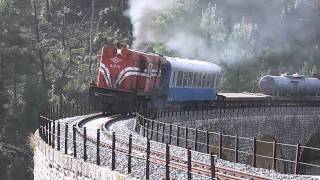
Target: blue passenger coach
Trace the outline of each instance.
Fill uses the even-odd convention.
[[[210,101],[217,100],[218,94],[218,83],[220,78],[221,72],[221,68],[217,65],[213,63],[204,61],[183,59],[166,57],[166,58],[169,63],[166,65],[164,74],[161,85],[165,85],[167,89],[167,101],[171,102],[194,101]]]

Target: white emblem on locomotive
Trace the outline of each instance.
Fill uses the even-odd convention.
[[[115,57],[111,59],[113,63],[117,64],[118,63],[121,61],[118,57]]]

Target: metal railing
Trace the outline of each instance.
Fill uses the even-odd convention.
[[[86,127],[81,128],[72,123],[72,121],[64,118],[86,115],[90,118],[96,115],[91,116],[87,114],[97,113],[91,107],[86,104],[65,104],[63,105],[54,105],[41,112],[39,116],[39,135],[41,139],[54,149],[73,156],[98,165],[109,166],[113,170],[121,171],[121,167],[126,166],[126,171],[122,173],[132,174],[142,168],[144,169],[143,177],[146,179],[152,178],[152,167],[162,166],[165,168],[163,176],[167,179],[174,178],[170,173],[175,170],[179,170],[185,173],[187,178],[191,179],[195,176],[200,176],[212,179],[216,179],[215,155],[211,154],[208,155],[210,162],[201,162],[191,157],[192,152],[191,148],[183,148],[183,151],[187,154],[186,159],[177,156],[171,149],[172,145],[165,143],[165,151],[157,150],[159,143],[153,141],[149,138],[146,139],[136,138],[131,135],[127,136],[114,133],[106,134],[99,129],[96,130],[96,136],[89,135]],[[199,165],[206,168],[198,169]],[[103,132],[105,136],[101,137]],[[139,167],[135,165],[140,164]]]
[[[271,113],[275,116],[298,116],[302,118],[307,118],[311,116],[320,116],[319,112],[320,106],[313,105],[307,106],[295,106],[289,105],[252,107],[248,108],[242,107],[233,107],[219,108],[213,107],[206,109],[196,110],[174,109],[146,109],[136,114],[136,125],[135,130],[143,136],[162,143],[166,142],[170,144],[182,147],[192,147],[193,150],[208,153],[214,153],[220,158],[238,163],[243,163],[248,164],[254,167],[261,167],[280,171],[284,173],[290,173],[297,174],[302,173],[302,167],[311,167],[320,169],[320,164],[309,163],[301,161],[301,155],[304,150],[313,151],[320,154],[320,148],[304,146],[297,144],[287,144],[274,141],[265,141],[254,138],[241,137],[237,135],[233,135],[223,134],[219,132],[212,132],[205,130],[175,124],[174,122],[178,121],[183,122],[184,118],[194,116],[199,119],[204,118],[219,119],[228,117],[231,118],[247,118],[261,116],[270,116]],[[291,156],[286,158],[281,152],[285,149]],[[265,146],[268,152],[257,152],[257,149],[261,150]],[[164,121],[169,121],[169,123]]]

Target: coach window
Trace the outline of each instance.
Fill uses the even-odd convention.
[[[183,80],[182,87],[186,87],[187,86],[187,82],[188,74],[187,72],[183,72]]]
[[[183,74],[184,73],[180,71],[178,72],[177,83],[177,87],[182,87]]]
[[[210,87],[215,88],[216,86],[217,76],[213,74],[212,81],[210,85]]]
[[[188,85],[186,86],[191,87],[192,87],[193,73],[192,72],[188,72]]]
[[[208,74],[207,77],[207,79],[205,87],[210,87],[210,84],[212,80],[212,78],[211,80],[212,74]]]
[[[200,82],[201,80],[201,86],[199,87],[204,87],[204,80],[205,74],[203,72],[200,78],[201,78]]]
[[[203,81],[201,83],[201,87],[205,87],[206,78],[206,74],[204,73],[203,73],[201,81]]]
[[[220,75],[217,75],[216,77],[215,86],[218,90],[220,83],[220,79],[221,79]]]
[[[199,73],[198,76],[197,82],[197,86],[198,88],[201,87],[202,79],[203,73]]]
[[[173,72],[172,83],[173,86],[175,86],[176,78],[176,72]]]
[[[193,74],[192,83],[192,87],[196,87],[197,78],[197,74],[195,71]]]

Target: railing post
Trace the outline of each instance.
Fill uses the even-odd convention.
[[[42,140],[43,138],[43,137],[42,134],[43,136],[42,131],[42,120],[40,116],[40,113],[38,113],[38,124],[39,134]]]
[[[131,169],[132,171],[131,165],[131,161],[132,155],[131,157],[132,151],[132,136],[130,133],[129,137],[128,152],[128,167],[127,165],[128,169],[128,174],[131,174]]]
[[[51,122],[52,122],[50,119],[48,125],[49,123],[49,143],[48,141],[49,147],[51,145],[52,141],[51,142],[52,138],[52,133]]]
[[[238,155],[239,145],[239,139],[238,135],[236,135],[235,140],[235,161],[234,159],[235,163],[238,163],[238,159],[239,153]]]
[[[294,174],[298,174],[298,166],[300,154],[300,144],[297,144],[296,146],[296,150],[295,165]]]
[[[221,160],[222,156],[222,133],[219,133],[219,157]]]
[[[165,164],[166,172],[166,177],[165,175],[166,178],[164,179],[169,180],[170,178],[170,172],[169,168],[170,158],[170,152],[169,145],[170,144],[166,143],[166,152],[165,150],[166,154],[166,166]]]
[[[76,128],[74,124],[73,126],[73,151],[74,157],[77,157],[77,150],[76,147],[77,149],[76,142]]]
[[[206,131],[206,152],[208,155],[209,151],[209,133],[207,129]]]
[[[56,134],[55,125],[55,121],[53,121],[52,124],[52,133],[53,131],[52,136],[52,148],[55,149],[55,138]]]
[[[99,165],[100,165],[100,129],[97,129],[97,135],[96,150],[96,164]]]
[[[60,122],[58,122],[57,127],[57,150],[60,151],[60,146],[61,148],[60,143],[60,137],[61,139],[60,135],[61,137],[60,126],[61,126]]]
[[[169,128],[169,138],[168,143],[171,144],[172,136],[172,123],[170,123]]]
[[[149,138],[149,120],[147,120],[146,124],[146,128],[147,134],[146,132],[146,137]]]
[[[273,144],[273,152],[272,165],[272,169],[275,170],[276,170],[276,160],[277,156],[276,158],[277,150],[277,141],[274,141]]]
[[[50,119],[54,119],[53,116],[55,110],[54,106],[51,106],[50,109],[50,116],[49,114]]]
[[[187,172],[188,180],[191,180],[192,179],[191,174],[191,149],[189,146],[187,153],[187,165],[188,169],[187,167]]]
[[[211,154],[211,178],[212,180],[215,179],[215,157],[212,151]]]
[[[176,146],[179,146],[180,136],[180,126],[177,126],[177,135],[176,142]],[[180,112],[181,112],[181,111],[180,110]]]
[[[149,167],[150,169],[149,165],[150,161],[149,163],[150,153],[150,141],[151,140],[147,139],[147,143],[146,156],[146,180],[149,180],[149,176],[150,174]]]
[[[165,135],[164,137],[165,131],[165,125],[167,124],[163,123],[162,136],[162,141],[160,142],[164,143],[164,141]]]
[[[145,122],[145,118],[142,116],[139,117],[142,118],[142,125],[143,129],[142,127],[143,133],[143,137],[145,137],[145,131],[146,129],[145,124],[146,126]]]
[[[83,154],[84,152],[83,156],[85,162],[87,159],[87,130],[85,126],[83,129],[84,134],[83,137]]]
[[[159,131],[159,122],[157,120],[156,129],[156,141],[158,141]]]
[[[185,125],[185,148],[189,147],[188,146],[188,129]]]
[[[64,133],[65,137],[65,143],[64,148],[65,154],[69,153],[67,152],[68,148],[68,123],[66,123],[65,126],[65,135]]]
[[[115,136],[115,132],[112,132],[112,160],[111,165],[112,163],[111,170],[115,170],[115,143],[116,141]]]
[[[151,123],[151,138],[150,138],[152,141],[153,137],[154,131],[153,133],[154,128],[153,130],[154,124],[154,120],[152,120]],[[152,110],[152,112],[153,112],[153,111]]]
[[[253,138],[252,151],[252,167],[256,167],[256,138]]]
[[[197,144],[198,134],[198,130],[199,129],[195,128],[195,132],[194,141],[194,150],[197,151]]]
[[[48,130],[47,120],[43,118],[42,122],[43,120],[43,124],[44,128],[43,127],[44,131],[43,129],[44,136],[44,140],[47,144],[48,142],[48,135],[47,137],[48,133],[48,132],[47,128]]]

